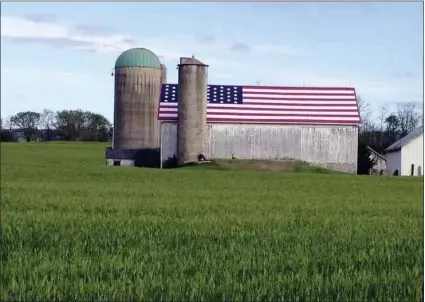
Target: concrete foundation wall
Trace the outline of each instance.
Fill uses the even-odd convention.
[[[116,165],[115,164],[115,162],[119,162],[119,166],[134,166],[134,162],[133,160],[123,159],[107,159],[107,165],[112,166]]]

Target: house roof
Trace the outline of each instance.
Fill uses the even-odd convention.
[[[375,154],[379,157],[386,161],[386,160],[385,156],[384,156],[373,149],[369,146],[367,146],[367,149],[374,153]]]
[[[423,134],[424,129],[423,125],[422,125],[411,132],[407,135],[402,138],[391,145],[386,149],[385,148],[385,153],[389,153],[398,151],[403,147],[406,145],[415,138],[422,134]]]

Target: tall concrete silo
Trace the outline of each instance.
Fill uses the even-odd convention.
[[[159,123],[157,120],[157,114],[161,82],[161,65],[159,59],[152,51],[142,48],[134,48],[126,51],[121,54],[116,61],[115,68],[115,92],[114,115],[114,149],[136,149],[159,148]]]
[[[167,83],[167,69],[165,64],[161,64],[161,84]]]
[[[205,153],[206,135],[207,97],[207,76],[208,66],[194,58],[181,58],[178,67],[178,79],[179,91],[178,112],[177,135],[177,160],[179,166],[198,161],[198,155]]]

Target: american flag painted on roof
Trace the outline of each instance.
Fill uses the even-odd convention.
[[[350,87],[295,87],[261,86],[215,85],[208,85],[207,92],[207,123],[246,123],[277,124],[327,124],[356,125],[360,124],[360,118],[355,89]],[[177,111],[179,95],[178,84],[162,84],[158,120],[172,122],[177,121]]]

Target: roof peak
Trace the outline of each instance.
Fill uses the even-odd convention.
[[[209,66],[205,64],[199,60],[194,57],[194,54],[191,58],[183,57],[180,58],[180,62],[179,66],[182,65],[193,65],[204,66],[208,67]]]
[[[385,149],[385,153],[389,153],[398,151],[399,150],[424,132],[424,128],[423,124],[412,131],[408,134],[397,141]]]

